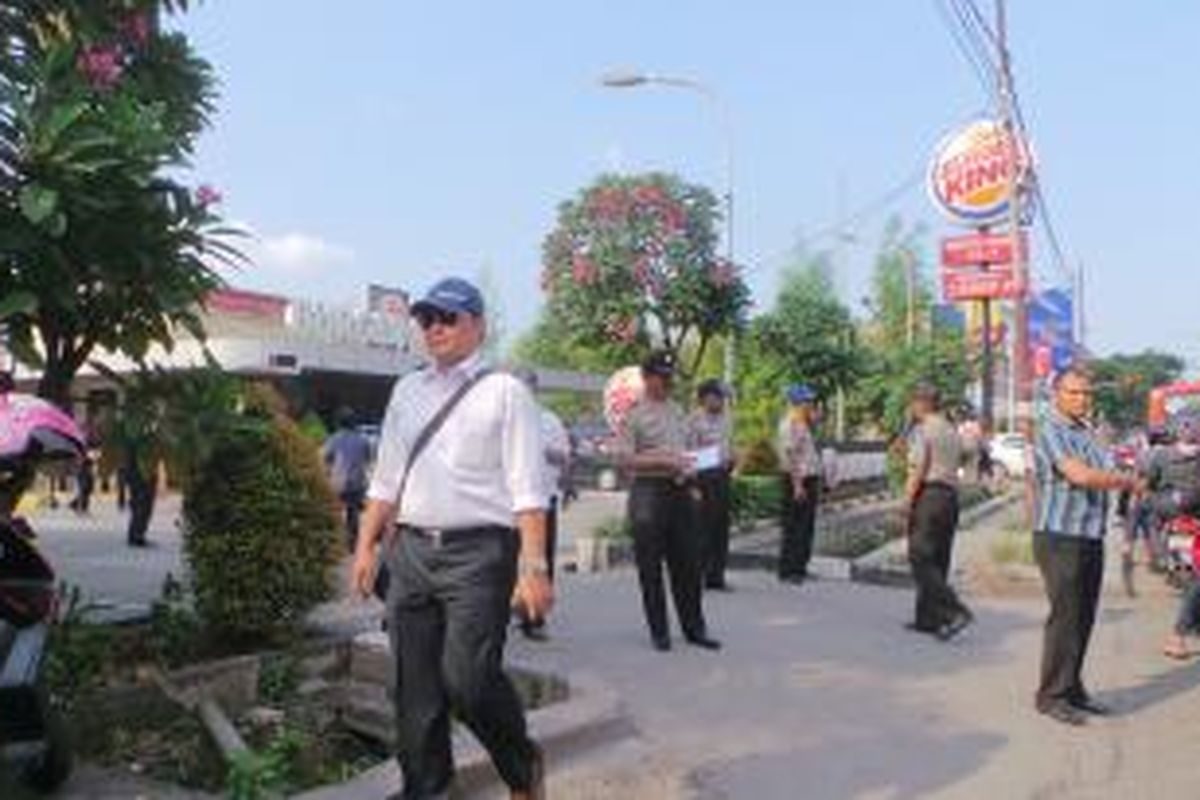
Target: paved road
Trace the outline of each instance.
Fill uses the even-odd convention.
[[[557,771],[554,796],[583,800],[612,797],[782,800],[944,798],[1196,798],[1199,775],[1193,746],[1200,738],[1200,667],[1168,664],[1156,652],[1172,608],[1164,596],[1136,601],[1106,599],[1090,665],[1089,678],[1097,696],[1118,708],[1119,715],[1082,730],[1064,730],[1031,710],[1044,604],[1038,599],[998,600],[972,598],[980,623],[959,642],[945,646],[902,630],[912,600],[909,592],[829,580],[797,589],[780,587],[764,573],[738,574],[736,593],[709,596],[708,613],[714,633],[724,639],[727,650],[715,655],[681,647],[667,656],[650,652],[642,632],[633,574],[627,571],[578,578],[565,587],[553,643],[541,649],[516,641],[525,656],[595,673],[616,687],[625,700],[638,736],[600,759],[565,765]]]

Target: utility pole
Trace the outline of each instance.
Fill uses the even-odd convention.
[[[1029,286],[1027,257],[1021,235],[1022,218],[1021,209],[1025,176],[1023,171],[1028,165],[1024,143],[1014,122],[1015,105],[1010,56],[1007,41],[1006,0],[996,0],[996,29],[999,60],[998,75],[999,120],[1013,150],[1011,157],[1013,159],[1009,209],[1009,233],[1012,243],[1014,279],[1020,291],[1014,301],[1013,325],[1014,347],[1014,372],[1017,404],[1016,415],[1019,430],[1031,442],[1033,434],[1031,366],[1029,362],[1027,297]]]

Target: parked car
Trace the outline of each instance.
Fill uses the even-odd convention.
[[[989,454],[992,461],[994,475],[999,478],[1021,478],[1025,476],[1027,469],[1027,442],[1021,434],[1011,433],[996,435],[989,443]]]

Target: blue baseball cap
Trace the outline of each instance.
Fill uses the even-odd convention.
[[[424,297],[412,306],[411,312],[415,315],[430,311],[436,311],[483,316],[485,307],[484,300],[478,288],[468,281],[460,278],[451,277],[440,281],[430,288]]]
[[[794,384],[788,388],[786,393],[788,401],[793,405],[799,405],[814,402],[817,397],[816,392],[809,386],[805,384]]]

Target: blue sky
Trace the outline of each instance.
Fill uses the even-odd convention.
[[[746,2],[620,0],[420,3],[394,0],[208,0],[181,23],[221,75],[223,99],[196,158],[196,178],[222,188],[227,215],[259,231],[258,265],[235,279],[241,285],[343,302],[358,301],[371,281],[419,290],[448,270],[473,276],[486,266],[499,288],[507,329],[523,328],[537,313],[540,244],[560,202],[603,170],[666,169],[717,187],[723,175],[717,123],[698,96],[664,89],[612,90],[598,87],[599,74],[622,65],[697,78],[716,86],[732,109],[736,143],[737,246],[760,305],[770,304],[778,274],[801,236],[827,230],[841,215],[864,207],[922,167],[946,130],[988,107],[989,99],[950,38],[933,0],[874,0]],[[1193,84],[1200,73],[1200,5],[1153,0],[1137,3],[1011,0],[1010,29],[1018,82],[1056,226],[1072,261],[1087,264],[1090,343],[1100,351],[1156,346],[1182,352],[1200,365],[1200,281],[1193,267],[1200,202],[1200,117]],[[886,213],[854,224],[856,243],[845,247],[838,264],[838,286],[857,307]],[[927,224],[930,255],[937,237],[948,232],[917,184],[888,209]],[[1055,275],[1043,237],[1035,237],[1036,273]],[[828,236],[809,245],[831,247]]]

